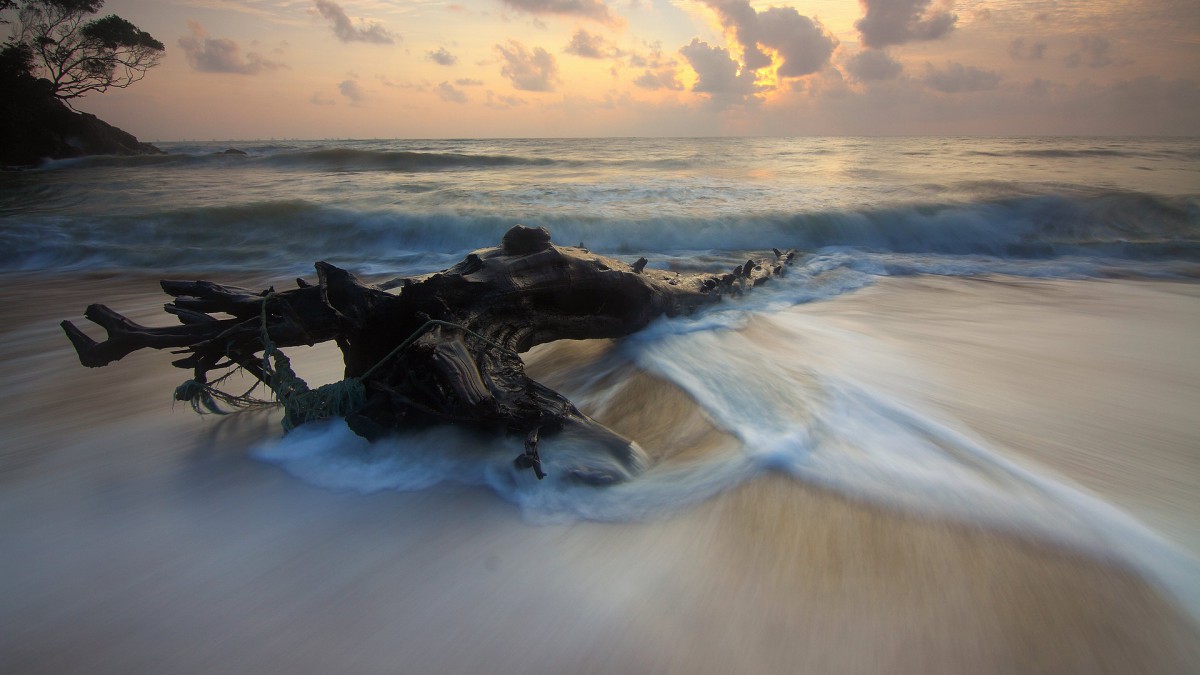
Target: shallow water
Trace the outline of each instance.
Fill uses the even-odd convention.
[[[883,282],[830,301],[785,308],[763,293],[766,312],[734,308],[703,318],[720,330],[674,321],[622,342],[556,343],[528,355],[531,370],[594,416],[640,442],[657,463],[642,479],[614,490],[584,489],[554,480],[554,444],[547,444],[548,481],[507,473],[518,444],[436,434],[367,448],[336,427],[280,437],[275,414],[199,418],[168,399],[180,376],[156,353],[96,371],[78,368],[54,321],[77,310],[76,288],[86,287],[135,317],[153,317],[159,302],[147,281],[96,278],[44,285],[13,277],[7,287],[25,290],[22,313],[2,341],[3,387],[18,394],[4,407],[0,502],[5,632],[0,658],[7,671],[202,671],[431,669],[578,670],[928,672],[1186,672],[1199,662],[1195,626],[1178,611],[1196,574],[1178,548],[1195,549],[1200,439],[1185,410],[1200,386],[1200,369],[1187,338],[1200,322],[1200,294],[1193,285],[1133,282],[913,279]],[[313,380],[338,377],[336,354],[317,350],[302,373]],[[739,386],[707,386],[731,368],[743,374]]]

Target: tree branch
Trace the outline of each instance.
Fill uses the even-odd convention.
[[[89,306],[84,316],[107,331],[107,339],[97,343],[68,321],[61,323],[85,367],[103,366],[142,348],[177,349],[176,367],[194,369],[198,383],[207,381],[208,371],[232,364],[248,366],[264,348],[263,330],[278,348],[334,340],[343,353],[346,376],[362,386],[362,402],[345,416],[352,429],[369,438],[420,425],[453,423],[491,432],[508,432],[524,436],[536,428],[543,438],[566,432],[585,434],[622,458],[619,473],[639,464],[633,445],[579,412],[566,398],[528,378],[518,354],[542,343],[564,339],[618,338],[639,331],[658,317],[690,313],[783,275],[796,254],[776,251],[773,259],[751,260],[726,273],[684,274],[635,266],[579,248],[554,246],[547,231],[516,226],[506,234],[500,246],[473,252],[457,265],[437,273],[384,284],[393,291],[362,283],[350,273],[327,263],[317,263],[318,283],[278,293],[270,289],[260,292],[203,281],[162,281],[162,289],[175,299],[163,308],[183,325],[160,328],[142,327],[102,305]],[[604,482],[617,474],[589,474],[589,482]]]

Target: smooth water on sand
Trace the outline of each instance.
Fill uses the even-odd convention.
[[[643,478],[614,489],[581,488],[553,480],[557,447],[546,444],[547,482],[508,470],[519,444],[438,432],[368,447],[336,424],[280,438],[275,414],[200,418],[168,399],[180,376],[160,354],[141,354],[99,371],[79,368],[54,322],[77,311],[80,287],[149,322],[160,302],[150,281],[95,277],[40,284],[9,276],[3,305],[13,310],[0,355],[5,392],[0,517],[4,633],[0,665],[15,672],[170,670],[174,672],[449,670],[744,672],[1189,672],[1200,660],[1186,589],[1194,580],[1200,507],[1200,434],[1191,414],[1200,395],[1200,365],[1191,340],[1200,324],[1200,289],[1177,283],[913,278],[886,281],[824,302],[785,307],[778,294],[695,318],[664,323],[623,342],[556,343],[526,355],[532,371],[589,413],[638,441],[657,463]],[[302,374],[314,380],[339,376],[336,353],[317,350]]]

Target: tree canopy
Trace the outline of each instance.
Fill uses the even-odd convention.
[[[103,92],[111,88],[124,88],[142,79],[147,71],[158,64],[165,50],[163,43],[116,14],[94,19],[90,18],[102,8],[105,0],[0,0],[0,11],[17,9],[16,31],[4,48],[9,61],[20,55],[28,65],[30,74],[46,78],[54,96],[66,101],[94,92]]]

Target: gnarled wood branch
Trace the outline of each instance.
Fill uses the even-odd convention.
[[[241,366],[270,385],[262,367],[263,333],[279,348],[334,340],[343,353],[346,377],[360,378],[365,391],[364,403],[345,417],[353,431],[372,440],[395,430],[447,423],[532,437],[518,465],[537,467],[537,437],[568,433],[597,444],[619,460],[611,471],[578,470],[577,477],[595,484],[619,480],[638,470],[644,462],[636,445],[582,414],[563,396],[527,377],[519,355],[536,345],[563,339],[617,338],[634,333],[658,317],[686,314],[783,273],[796,254],[773,249],[775,260],[750,260],[726,274],[683,274],[647,268],[643,259],[632,265],[576,247],[556,247],[545,229],[516,226],[505,235],[500,246],[476,251],[451,268],[429,275],[395,279],[377,286],[362,283],[349,272],[323,262],[316,263],[317,285],[298,280],[298,288],[277,292],[272,289],[259,292],[202,281],[162,281],[162,289],[174,298],[164,310],[180,319],[180,326],[157,328],[141,326],[102,305],[89,305],[84,316],[106,330],[108,339],[97,343],[69,321],[61,323],[85,367],[104,366],[142,348],[171,349],[184,356],[173,364],[191,370],[197,383],[209,382],[210,372]],[[400,349],[396,349],[432,320],[439,323]]]

